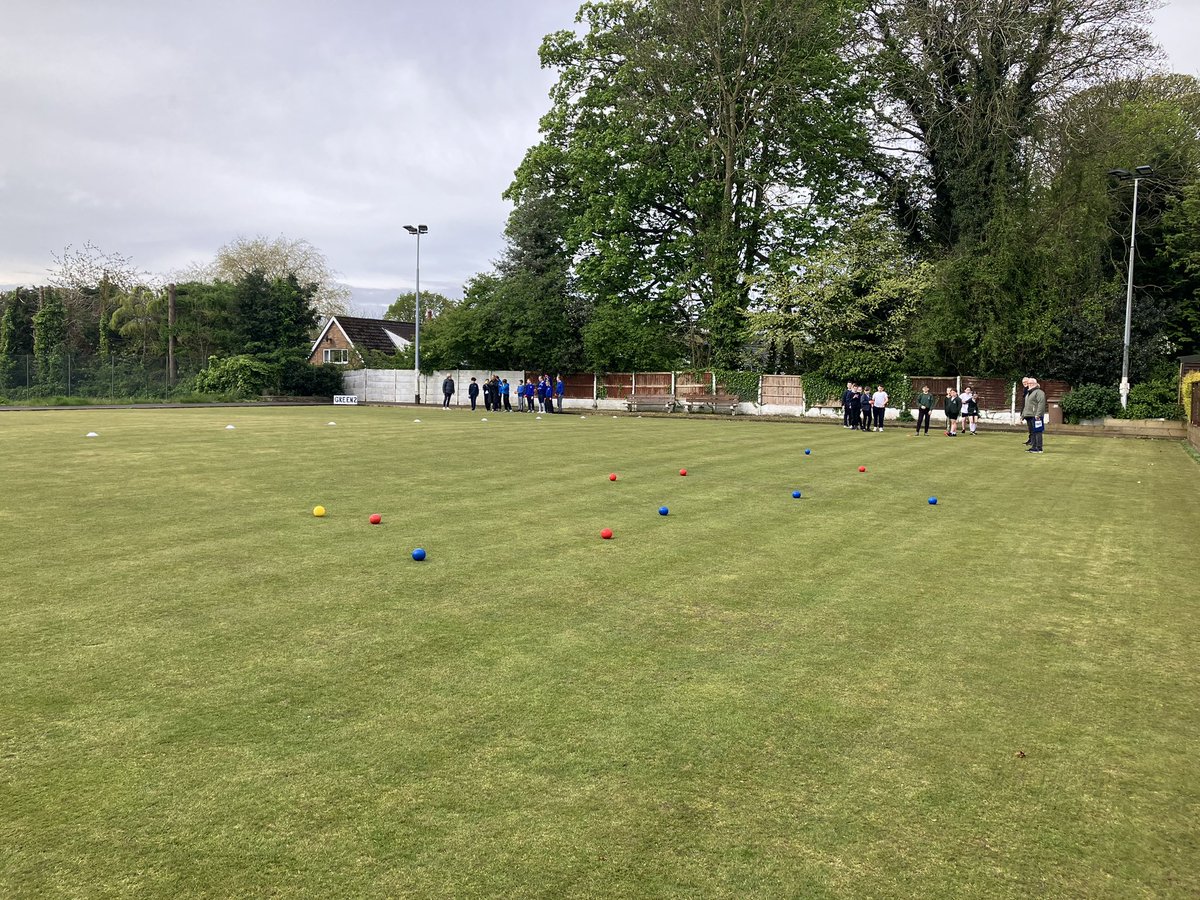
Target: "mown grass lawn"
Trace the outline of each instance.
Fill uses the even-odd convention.
[[[335,408],[29,412],[0,414],[0,896],[582,897],[1194,897],[1200,894],[1200,562],[1200,468],[1177,443],[1047,437],[1045,455],[1024,454],[1017,434],[925,438],[787,423],[503,414]]]

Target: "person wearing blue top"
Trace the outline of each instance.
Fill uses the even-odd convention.
[[[535,388],[532,379],[527,379],[524,389],[525,393],[527,410],[534,413],[536,410],[534,398],[535,398]]]
[[[503,401],[504,411],[513,411],[510,402],[510,386],[507,379],[502,379],[499,386],[501,396]]]
[[[555,393],[557,404],[557,412],[561,413],[564,394],[565,392],[565,385],[560,373],[556,378],[555,387]]]
[[[470,384],[468,390],[468,394],[470,401],[472,411],[475,411],[480,390],[479,386],[475,377],[470,378]]]
[[[539,410],[540,409],[544,411],[545,407],[546,393],[546,386],[544,376],[537,381],[536,392]]]

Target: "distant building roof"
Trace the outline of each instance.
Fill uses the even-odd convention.
[[[359,352],[366,350],[376,350],[391,354],[411,344],[415,338],[415,323],[389,320],[365,318],[345,315],[334,315],[322,330],[322,336],[334,322]]]

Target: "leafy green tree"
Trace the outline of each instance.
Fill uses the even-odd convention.
[[[166,303],[161,291],[138,285],[121,296],[119,305],[113,310],[108,327],[133,349],[143,366],[147,364],[151,355],[162,357],[165,353]]]
[[[177,311],[175,332],[178,343],[178,357],[189,362],[192,369],[200,369],[210,355],[225,356],[237,353],[242,349],[239,326],[237,320],[237,288],[233,283],[221,280],[209,282],[191,281],[177,284]]]
[[[25,288],[17,288],[0,295],[0,303],[3,307],[3,312],[0,316],[0,388],[14,387],[24,383],[24,369],[23,358],[33,353],[33,315],[38,301],[38,291]]]
[[[784,355],[805,371],[822,372],[838,379],[880,379],[895,372],[905,353],[910,321],[930,287],[931,267],[906,246],[903,236],[890,222],[886,211],[874,207],[852,221],[836,243],[797,262],[796,266],[764,278],[762,307],[752,315],[752,324],[766,346],[776,348],[776,358]]]
[[[862,97],[841,54],[852,7],[841,0],[620,0],[585,4],[579,14],[587,32],[564,31],[547,36],[541,51],[543,65],[560,71],[550,112],[542,119],[543,141],[528,152],[507,195],[520,207],[539,200],[558,204],[566,216],[561,238],[577,291],[599,310],[606,304],[637,306],[631,315],[607,315],[605,329],[623,322],[635,328],[666,306],[677,337],[704,335],[699,353],[726,367],[741,359],[750,278],[814,242],[838,203],[848,202],[853,165],[865,146],[859,113]]]
[[[66,309],[56,290],[44,288],[37,311],[33,316],[34,336],[33,349],[37,382],[44,388],[52,392],[61,392],[66,386],[67,371],[66,367],[68,330]]]
[[[862,45],[868,53],[866,68],[877,84],[878,143],[889,151],[879,157],[878,171],[911,238],[944,250],[984,241],[995,215],[1010,215],[1027,197],[1047,116],[1076,91],[1104,81],[1123,71],[1136,71],[1158,52],[1144,24],[1154,6],[1152,0],[1030,0],[1016,4],[1005,0],[870,0],[863,20]]]
[[[318,318],[313,303],[317,288],[316,284],[302,285],[294,274],[268,279],[262,270],[255,269],[244,275],[236,284],[234,293],[243,352],[254,354],[269,354],[281,351],[296,353],[307,348]]]
[[[220,248],[211,263],[193,266],[181,275],[178,281],[225,282],[237,283],[255,271],[259,271],[267,282],[294,276],[299,284],[312,285],[312,302],[321,315],[345,313],[349,306],[350,288],[337,281],[337,275],[321,251],[305,239],[292,239],[282,236],[270,240],[262,235],[250,238],[239,237]]]
[[[399,295],[388,307],[384,313],[383,318],[389,320],[403,322],[414,322],[416,313],[416,292],[406,292]],[[423,322],[428,319],[436,318],[446,310],[454,305],[454,302],[438,292],[422,291],[420,295],[421,313]]]

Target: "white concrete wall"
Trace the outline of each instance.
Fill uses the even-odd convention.
[[[412,370],[362,369],[345,372],[343,379],[344,393],[357,395],[361,403],[413,403],[416,395],[416,380]],[[442,383],[447,374],[455,380],[455,393],[452,399],[452,406],[471,406],[467,390],[471,377],[475,377],[480,383],[494,375],[508,379],[511,386],[519,383],[524,374],[518,371],[451,370],[435,372],[420,377],[421,399],[423,404],[440,406],[443,400]],[[514,394],[510,401],[513,408],[518,405]],[[478,402],[479,409],[483,407],[482,392]]]

